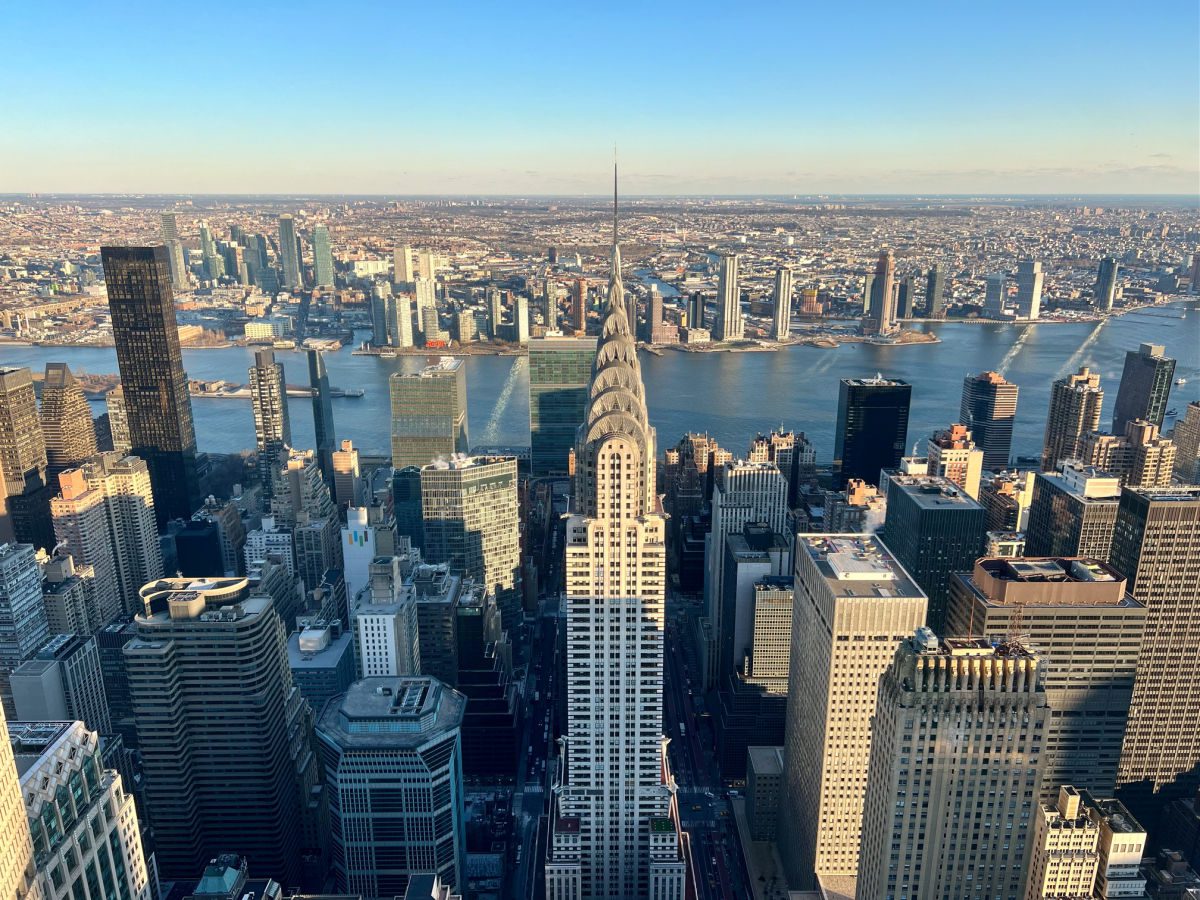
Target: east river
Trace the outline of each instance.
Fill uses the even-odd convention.
[[[1022,456],[1039,455],[1051,382],[1085,364],[1100,372],[1106,394],[1101,428],[1108,428],[1125,352],[1144,342],[1161,343],[1178,362],[1176,374],[1189,382],[1173,388],[1169,406],[1182,416],[1187,402],[1200,397],[1200,311],[1194,302],[1149,309],[1096,323],[1026,325],[941,323],[921,326],[939,336],[941,343],[892,346],[852,343],[830,349],[797,345],[770,352],[744,352],[640,354],[650,413],[661,448],[675,443],[687,431],[707,431],[734,453],[743,453],[754,434],[780,425],[807,433],[821,461],[831,459],[839,379],[881,374],[913,383],[909,445],[957,419],[962,377],[987,369],[999,370],[1021,387],[1012,453]],[[425,357],[384,358],[353,354],[348,348],[325,355],[332,386],[364,389],[364,397],[333,400],[337,434],[369,453],[387,453],[389,442],[388,375],[424,366]],[[528,445],[528,367],[522,357],[466,356],[471,444],[482,446]],[[199,448],[214,452],[234,452],[255,445],[249,400],[192,398]],[[74,371],[105,373],[118,371],[113,348],[0,346],[0,364],[42,368],[47,361],[66,361]],[[184,350],[185,367],[190,378],[247,383],[252,348]],[[313,445],[311,402],[293,397],[290,404],[294,444]],[[306,384],[308,370],[302,353],[278,351],[289,384]]]

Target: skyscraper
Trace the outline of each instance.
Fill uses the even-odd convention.
[[[1174,467],[1176,478],[1184,484],[1200,484],[1200,400],[1190,402],[1186,408],[1183,418],[1177,421],[1172,437],[1176,450]]]
[[[24,661],[32,657],[49,639],[47,619],[42,601],[41,574],[33,547],[27,544],[0,543],[0,697],[7,715],[14,715],[8,675]]]
[[[0,727],[0,741],[13,754],[26,803],[17,802],[16,808],[27,817],[37,851],[36,859],[46,898],[70,897],[71,871],[79,871],[75,883],[95,885],[95,896],[121,897],[125,900],[154,900],[158,895],[158,881],[147,868],[132,789],[124,785],[119,771],[104,768],[99,734],[78,721],[10,723],[6,731]],[[25,830],[4,830],[6,841]],[[14,767],[10,759],[4,778]]]
[[[959,419],[972,433],[976,443],[984,452],[984,469],[997,471],[1008,467],[1011,454],[1012,434],[1018,398],[1018,386],[993,370],[964,378]]]
[[[95,638],[71,634],[57,634],[12,672],[10,678],[14,704],[19,720],[29,721],[80,720],[90,729],[107,736],[113,733],[97,645]]]
[[[391,346],[401,348],[414,346],[412,296],[403,290],[387,298],[388,320],[387,324]]]
[[[1030,860],[1026,900],[1051,900],[1062,897],[1091,897],[1099,862],[1100,822],[1088,816],[1079,791],[1073,785],[1064,784],[1056,788],[1058,801],[1040,804]]]
[[[424,466],[439,458],[468,452],[467,394],[465,368],[461,359],[443,357],[439,362],[414,373],[394,373],[389,380],[392,421],[391,445],[393,466],[398,469],[409,465]]]
[[[945,318],[944,306],[945,276],[941,263],[935,263],[929,270],[927,274],[925,316],[929,318]]]
[[[655,501],[655,432],[649,425],[635,342],[625,305],[614,198],[614,238],[610,282],[584,425],[580,428],[576,456],[576,510],[566,524],[565,552],[566,654],[571,663],[567,700],[567,724],[554,791],[545,875],[548,895],[565,900],[595,900],[614,897],[682,900],[685,889],[685,862],[674,789],[662,733],[666,561],[665,520]]]
[[[275,477],[281,462],[281,453],[292,444],[284,370],[282,363],[276,360],[272,349],[255,350],[255,363],[249,370],[249,380],[252,410],[255,424],[256,446],[260,459],[259,470],[265,496],[268,500],[273,492]]]
[[[774,291],[775,301],[773,323],[772,338],[777,341],[785,340],[790,333],[791,315],[791,301],[793,289],[793,274],[791,268],[782,267],[776,270]]]
[[[1200,560],[1200,486],[1153,489],[1125,488],[1122,492],[1112,542],[1112,566],[1127,577],[1129,593],[1148,608],[1118,779],[1124,802],[1152,832],[1162,803],[1178,797],[1194,796],[1200,784],[1200,729],[1191,726],[1200,707],[1200,667],[1181,663],[1180,653],[1200,642],[1200,595],[1197,591],[1197,565]]]
[[[1094,290],[1094,304],[1098,310],[1105,312],[1111,312],[1115,297],[1119,272],[1119,265],[1115,257],[1103,257],[1099,264],[1097,278]]]
[[[954,423],[949,428],[936,431],[927,441],[928,474],[942,476],[957,485],[971,498],[978,499],[981,479],[983,451],[977,447],[969,430],[961,423]]]
[[[486,290],[486,300],[488,331],[489,340],[496,340],[500,339],[503,316],[503,296],[498,288],[490,286]]]
[[[1098,430],[1104,393],[1100,386],[1100,376],[1084,366],[1076,373],[1055,381],[1052,386],[1043,447],[1041,467],[1044,472],[1055,472],[1063,460],[1079,457],[1083,449],[1083,440],[1089,434]]]
[[[144,612],[136,617],[137,637],[123,646],[124,657],[146,783],[146,812],[155,832],[157,860],[164,879],[190,878],[211,858],[233,845],[248,857],[255,871],[270,872],[284,883],[299,884],[303,828],[317,776],[311,741],[311,712],[291,680],[283,625],[270,596],[254,594],[246,578],[191,579],[178,578],[153,581],[142,589]]]
[[[938,634],[944,633],[951,575],[956,572],[970,571],[984,551],[986,539],[984,508],[949,480],[935,476],[893,475],[888,485],[886,518],[880,536],[897,560],[928,596],[928,624]]]
[[[159,528],[172,518],[188,518],[200,503],[200,494],[196,464],[196,441],[186,377],[182,363],[177,324],[165,250],[160,247],[105,247],[101,250],[132,450],[148,464],[152,480]]]
[[[89,405],[81,387],[66,364],[52,362],[46,364],[40,414],[41,428],[45,443],[47,460],[47,481],[54,486],[58,473],[97,453],[96,434]]]
[[[118,385],[105,395],[105,403],[112,440],[112,450],[127,453],[132,449],[130,438],[128,416],[122,385]]]
[[[764,522],[772,533],[787,532],[787,480],[775,464],[738,461],[719,468],[716,472],[711,502],[712,524],[706,547],[707,574],[705,580],[706,611],[712,626],[715,646],[719,648],[727,643],[726,628],[732,626],[732,614],[724,616],[722,606],[726,592],[725,585],[726,541],[729,536],[741,533],[746,525],[753,522]],[[728,673],[720,671],[715,658],[708,665],[709,687],[721,682]]]
[[[332,457],[337,445],[329,380],[323,356],[320,350],[310,349],[307,354],[315,433],[315,447],[320,468],[327,485],[332,486],[334,477]]]
[[[717,298],[718,312],[713,338],[718,341],[739,340],[744,336],[744,320],[741,312],[739,274],[740,258],[735,254],[723,254],[720,258],[718,281],[718,294]]]
[[[359,506],[362,499],[362,488],[359,452],[350,440],[340,441],[340,449],[332,453],[333,477],[333,494],[334,500],[339,509]]]
[[[1128,422],[1123,436],[1091,433],[1084,439],[1080,457],[1085,464],[1093,466],[1119,478],[1122,484],[1147,487],[1162,487],[1171,484],[1176,452],[1173,442],[1161,436],[1156,426],[1143,420],[1134,419]]]
[[[864,898],[907,897],[913,900],[936,900],[979,896],[1021,898],[1043,767],[1042,736],[1049,710],[1042,682],[1042,659],[1016,644],[999,645],[965,639],[940,640],[924,627],[903,643],[878,685],[878,704],[874,715],[856,895]]]
[[[583,278],[576,278],[571,286],[571,303],[570,326],[576,336],[582,336],[586,334],[587,291],[587,285]]]
[[[1146,607],[1126,593],[1126,578],[1103,562],[1081,558],[984,558],[976,562],[972,571],[952,575],[945,632],[949,636],[983,638],[998,643],[1017,633],[1023,642],[1053,661],[1044,676],[1050,713],[1043,742],[1046,764],[1042,802],[1050,802],[1062,784],[1072,784],[1106,797],[1113,793],[1146,619]]]
[[[1164,356],[1164,346],[1147,343],[1142,343],[1137,350],[1127,352],[1113,414],[1112,433],[1118,435],[1124,434],[1126,425],[1133,419],[1143,419],[1161,428],[1166,410],[1177,360]]]
[[[897,467],[905,452],[912,386],[904,381],[887,379],[877,375],[873,378],[857,379],[841,379],[839,387],[838,419],[836,425],[833,467],[837,486],[844,487],[849,478],[859,478],[870,484],[878,484],[881,470]]]
[[[869,301],[870,306],[864,317],[862,326],[864,335],[887,335],[896,331],[895,316],[895,302],[894,258],[891,249],[885,249],[880,251],[877,261],[873,279],[870,286]]]
[[[512,340],[523,345],[528,342],[530,334],[529,300],[524,294],[515,296],[512,329]]]
[[[859,843],[871,747],[871,719],[876,713],[876,684],[893,660],[897,647],[925,622],[926,597],[888,550],[870,536],[798,534],[795,551],[795,593],[785,741],[784,793],[780,816],[789,825],[780,832],[779,849],[790,886],[812,887],[817,879],[853,877],[858,869]]]
[[[0,707],[0,745],[0,831],[5,837],[0,847],[0,895],[17,900],[41,900],[42,896],[22,790],[15,765],[12,744],[8,737],[7,722],[4,708]]]
[[[52,500],[51,511],[53,526],[58,545],[72,556],[76,565],[89,567],[92,571],[93,596],[95,600],[95,624],[99,626],[112,621],[123,609],[117,576],[115,555],[107,512],[107,501],[101,488],[90,485],[83,471],[77,468],[60,474],[60,493]]]
[[[1004,318],[1007,313],[1007,285],[1006,276],[1002,273],[994,273],[985,276],[985,286],[984,315],[991,318]]]
[[[449,562],[452,573],[470,578],[494,593],[507,629],[515,635],[521,616],[521,559],[519,505],[517,490],[517,463],[515,457],[458,456],[439,460],[421,469],[421,497],[424,526],[423,552],[427,559]]]
[[[330,797],[335,881],[339,890],[370,897],[403,897],[413,875],[433,871],[445,886],[466,888],[466,860],[461,733],[467,698],[432,677],[372,677],[352,684],[345,694],[327,703],[316,728]]]
[[[4,513],[3,504],[7,506],[7,522],[0,516],[0,540],[13,539],[49,549],[52,545],[48,514],[49,502],[53,492],[52,487],[47,481],[47,453],[40,424],[32,377],[28,368],[0,367],[0,513]]]
[[[1017,317],[1023,319],[1036,319],[1040,314],[1040,309],[1043,279],[1042,265],[1040,261],[1026,260],[1018,263],[1017,282]]]
[[[299,241],[295,228],[295,222],[291,214],[282,214],[278,220],[278,231],[282,287],[287,290],[299,290],[303,285],[301,273]]]
[[[393,283],[405,289],[415,280],[413,261],[412,248],[408,246],[399,246],[394,249],[393,256]]]
[[[596,338],[554,336],[532,339],[529,344],[529,392],[531,451],[531,471],[534,476],[567,473],[570,455],[579,426],[583,423],[592,368],[596,353]]]
[[[334,267],[329,232],[327,226],[320,224],[313,228],[312,239],[314,266],[314,285],[318,287],[333,287],[335,283],[334,276]]]
[[[699,291],[695,291],[688,297],[687,308],[687,326],[691,329],[700,329],[705,327],[705,301],[704,294]]]
[[[186,290],[189,285],[189,280],[184,248],[179,237],[176,214],[172,212],[164,212],[160,214],[162,239],[168,253],[167,261],[171,284],[177,290]]]
[[[1061,473],[1040,473],[1035,476],[1026,535],[1027,555],[1065,557],[1084,556],[1108,562],[1121,489],[1118,478],[1075,461],[1068,461],[1062,465]]]

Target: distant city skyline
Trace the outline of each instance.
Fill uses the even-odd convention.
[[[0,192],[581,195],[605,192],[603,173],[614,142],[619,146],[626,195],[707,195],[917,193],[1196,194],[1200,99],[1195,91],[1200,15],[1195,4],[1170,1],[1149,9],[1112,3],[920,10],[897,6],[754,9],[711,4],[615,5],[571,11],[533,2],[519,16],[474,3],[447,9],[356,4],[333,11],[303,4],[284,13],[218,2],[202,17],[188,7],[164,8],[154,17],[117,17],[105,6],[75,9],[68,29],[48,6],[24,5],[10,11],[11,50],[4,63],[11,121],[23,124],[0,138]],[[1151,52],[1153,65],[1104,65],[1103,59]],[[322,53],[289,63],[289,51],[310,46],[319,34]],[[257,81],[265,63],[276,76]]]

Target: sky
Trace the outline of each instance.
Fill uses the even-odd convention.
[[[1200,189],[1200,5],[1194,0],[1155,0],[1151,3],[1000,0],[969,2],[557,2],[224,2],[139,4],[13,0],[6,7],[0,70],[0,193],[599,194],[606,192],[614,143],[620,151],[623,193],[649,195],[904,193],[1196,194]]]

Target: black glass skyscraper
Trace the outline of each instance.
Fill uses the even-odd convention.
[[[145,459],[150,472],[158,526],[174,518],[189,518],[200,502],[196,455],[196,442],[187,379],[183,367],[172,291],[168,250],[161,247],[102,247],[101,251],[114,337],[128,419],[131,453]]]
[[[835,437],[834,464],[835,479],[839,487],[844,487],[849,478],[859,478],[871,484],[878,484],[881,469],[897,467],[905,451],[911,394],[911,384],[877,376],[870,379],[841,379],[839,390],[839,406]]]
[[[934,264],[930,269],[927,275],[925,316],[929,318],[942,318],[944,314],[944,303],[945,275],[940,264]]]
[[[1013,428],[1018,398],[1018,386],[996,372],[989,371],[965,377],[962,390],[959,421],[971,431],[977,446],[984,451],[983,467],[988,470],[999,471],[1007,468],[1010,460]]]
[[[310,384],[312,395],[316,449],[319,465],[325,480],[328,484],[333,485],[333,474],[332,455],[336,448],[336,442],[329,381],[327,371],[320,351],[308,350],[308,361]]]
[[[1123,435],[1128,422],[1140,418],[1162,427],[1177,360],[1164,356],[1164,346],[1147,343],[1142,343],[1137,350],[1127,352],[1114,409],[1112,434]]]

